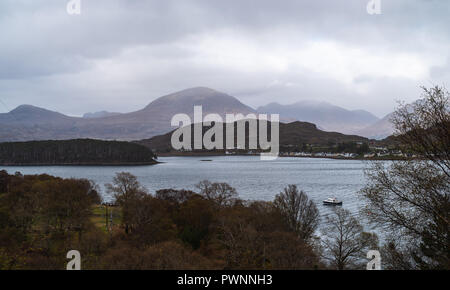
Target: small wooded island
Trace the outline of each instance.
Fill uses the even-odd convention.
[[[155,154],[148,148],[142,145],[134,143],[119,141],[107,141],[88,139],[75,139],[73,140],[14,142],[0,143],[0,165],[7,166],[38,166],[61,165],[114,165],[118,166],[127,165],[149,165],[157,163]]]

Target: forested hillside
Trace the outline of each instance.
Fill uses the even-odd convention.
[[[138,144],[126,142],[93,140],[91,139],[74,139],[76,140],[53,141],[10,142],[8,143],[0,143],[0,164],[3,165],[130,165],[151,164],[156,163],[154,154],[147,148]]]
[[[279,124],[279,138],[280,148],[282,149],[286,147],[292,148],[293,145],[298,146],[304,144],[309,144],[319,146],[327,146],[335,144],[360,142],[365,143],[369,142],[368,138],[354,135],[347,135],[335,132],[328,132],[320,130],[312,123],[296,121],[288,124],[282,123]],[[166,134],[153,137],[149,139],[141,140],[135,142],[150,148],[155,152],[166,153],[176,151],[172,148],[171,139],[173,131]],[[245,139],[246,149],[248,149],[249,137],[248,124],[246,124]],[[223,129],[223,149],[226,145],[226,126],[222,123]],[[236,146],[237,134],[237,124],[235,121],[234,128],[234,142]],[[191,144],[193,148],[194,136],[194,128],[191,124]],[[212,127],[210,126],[202,126],[203,135]],[[268,124],[268,136],[270,136],[271,126]]]

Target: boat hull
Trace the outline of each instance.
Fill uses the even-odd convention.
[[[342,205],[342,201],[338,202],[331,202],[323,201],[324,206],[325,205],[328,205],[333,206]]]

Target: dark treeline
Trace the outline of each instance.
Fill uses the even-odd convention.
[[[354,153],[358,155],[362,155],[362,154],[370,152],[369,143],[367,142],[350,142],[334,143],[330,141],[325,145],[320,146],[303,143],[304,144],[285,146],[280,146],[280,152],[300,152],[315,153],[320,152],[341,153]]]
[[[100,199],[95,185],[86,180],[62,179],[46,175],[24,176],[18,173],[12,176],[1,170],[0,175],[0,269],[64,269],[67,263],[66,252],[75,249],[81,252],[83,269],[286,269],[363,268],[357,261],[366,256],[364,251],[376,244],[376,237],[363,232],[360,226],[350,233],[351,241],[339,239],[342,233],[339,229],[353,229],[360,224],[344,210],[338,211],[336,217],[330,218],[338,225],[331,230],[327,229],[327,243],[322,245],[315,235],[319,222],[318,208],[305,194],[292,185],[276,196],[273,202],[239,200],[236,190],[225,183],[199,182],[197,191],[165,189],[150,195],[130,173],[118,173],[106,189],[115,196],[115,205],[107,208],[116,212],[112,226],[104,205],[100,205]],[[325,251],[331,252],[328,263],[323,258]]]
[[[128,142],[106,141],[87,139],[77,139],[75,140],[47,141],[15,142],[5,143],[0,143],[0,164],[5,165],[100,165],[145,164],[150,164],[155,163],[155,155],[147,148],[138,144]]]

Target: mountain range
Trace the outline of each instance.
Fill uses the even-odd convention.
[[[290,106],[285,106],[273,103],[256,110],[244,104],[234,97],[212,89],[203,87],[197,87],[163,96],[155,100],[140,110],[128,113],[112,113],[104,111],[95,113],[88,113],[81,117],[74,117],[30,105],[22,105],[7,113],[0,113],[0,142],[11,141],[50,140],[59,140],[83,138],[88,138],[110,140],[140,140],[167,133],[174,129],[170,124],[171,119],[175,114],[182,113],[188,114],[193,121],[193,106],[202,105],[204,115],[214,113],[222,115],[240,113],[246,115],[250,113],[280,113],[280,121],[306,121],[317,124],[320,129],[345,133],[362,132],[361,135],[368,137],[377,136],[376,128],[372,128],[364,133],[365,127],[376,126],[378,119],[368,112],[360,110],[351,111],[325,103],[303,102],[297,103]]]
[[[272,114],[280,114],[280,120],[287,121],[304,121],[313,123],[323,130],[339,132],[347,134],[353,134],[359,130],[360,130],[379,121],[379,118],[364,110],[348,110],[325,102],[309,101],[307,100],[288,105],[282,105],[277,103],[273,103],[257,108],[258,112]]]
[[[216,113],[223,115],[227,113],[239,113],[246,114],[255,112],[253,109],[243,104],[233,97],[205,87],[188,89],[158,98],[142,109],[134,112],[121,114],[109,114],[92,118],[86,118],[72,117],[48,110],[29,105],[22,105],[7,113],[0,114],[0,141],[57,140],[83,138],[90,138],[110,140],[135,140],[149,138],[153,136],[165,133],[173,129],[170,124],[172,116],[178,113],[185,113],[193,117],[193,105],[203,105],[203,114]]]

